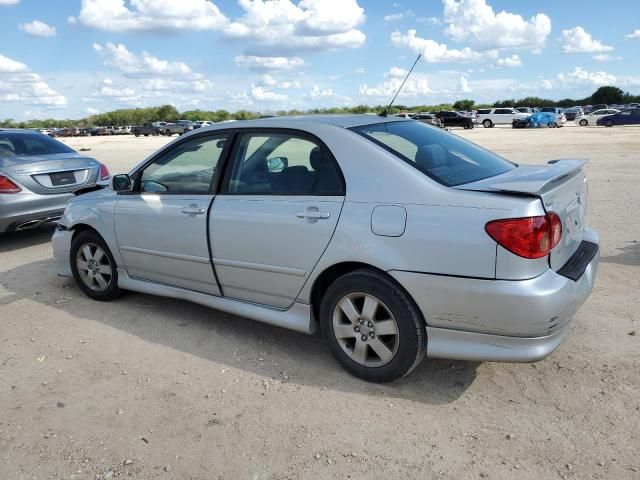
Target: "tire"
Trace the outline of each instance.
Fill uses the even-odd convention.
[[[464,125],[463,123],[463,128],[466,129],[471,129],[473,128],[473,124],[471,123],[465,123]]]
[[[134,131],[134,135],[135,137],[139,137],[140,136],[140,132],[138,131]]]
[[[80,289],[90,298],[100,301],[107,301],[117,298],[121,292],[118,286],[118,277],[116,263],[108,247],[100,235],[90,229],[79,233],[72,241],[70,255],[70,265],[75,280]]]
[[[605,120],[603,123],[605,127],[609,127],[607,128],[613,127],[614,124],[613,121],[609,120]]]
[[[186,134],[190,131],[188,129],[184,129],[183,134]]]
[[[172,133],[171,130],[167,129],[165,132],[165,135],[170,137],[171,135],[172,137]]]
[[[579,125],[583,127],[589,126],[588,125],[588,121],[585,119],[583,119],[579,121]]]
[[[332,283],[324,294],[320,307],[320,324],[323,335],[332,354],[345,370],[357,377],[370,382],[383,383],[394,381],[408,374],[420,363],[426,352],[426,333],[424,321],[412,299],[392,280],[377,271],[363,269],[344,275]],[[389,333],[382,334],[382,328]],[[345,311],[351,312],[349,318]],[[374,309],[368,307],[376,304]]]
[[[145,133],[144,136],[146,137],[150,135]]]
[[[485,119],[482,123],[483,127],[485,128],[489,128],[493,127],[493,122],[491,120],[487,119]]]

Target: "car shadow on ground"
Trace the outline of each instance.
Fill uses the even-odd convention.
[[[55,228],[55,224],[50,223],[34,229],[14,232],[0,233],[0,253],[6,253],[50,242]]]
[[[640,266],[640,242],[635,241],[628,244],[630,245],[617,249],[621,252],[616,255],[601,257],[601,261],[607,263],[612,263],[629,266]]]
[[[1,306],[25,299],[38,302],[53,308],[59,308],[79,319],[98,322],[134,335],[143,341],[161,345],[233,368],[238,368],[258,375],[280,378],[285,371],[289,382],[342,391],[392,398],[401,398],[429,404],[446,404],[458,399],[474,381],[479,363],[429,359],[425,359],[410,375],[396,382],[382,385],[367,383],[350,376],[334,361],[320,336],[310,336],[267,325],[184,301],[129,292],[116,300],[104,305],[89,299],[78,289],[72,279],[56,277],[54,260],[40,260],[6,272],[0,278],[0,285],[11,294],[0,299]],[[49,313],[44,308],[42,321],[50,321]]]

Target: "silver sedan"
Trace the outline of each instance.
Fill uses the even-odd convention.
[[[0,129],[0,232],[31,229],[47,222],[59,220],[68,201],[74,196],[73,191],[94,186],[100,183],[108,184],[110,176],[106,167],[94,159],[82,155],[58,141],[46,135],[28,130],[8,129]]]
[[[267,323],[307,333],[322,332],[333,355],[347,371],[369,381],[388,382],[408,374],[425,356],[482,361],[528,362],[543,359],[557,347],[570,329],[570,320],[592,290],[599,259],[599,236],[585,225],[586,185],[583,162],[574,160],[551,161],[545,166],[516,165],[457,136],[419,122],[389,117],[364,115],[356,116],[310,116],[262,119],[198,129],[168,144],[126,174],[115,175],[110,188],[78,196],[69,203],[52,239],[60,276],[73,276],[81,290],[96,300],[114,300],[122,289],[184,299]]]

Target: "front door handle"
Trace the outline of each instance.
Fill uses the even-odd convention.
[[[199,207],[195,204],[190,204],[190,205],[183,208],[182,208],[181,212],[188,215],[192,216],[199,215],[206,213],[206,209]]]

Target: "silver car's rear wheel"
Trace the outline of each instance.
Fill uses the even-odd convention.
[[[370,294],[357,292],[346,295],[337,303],[333,313],[333,332],[338,343],[347,356],[360,365],[367,367],[379,367],[387,364],[393,359],[397,352],[399,344],[399,330],[395,317],[382,301]]]
[[[76,255],[76,265],[79,276],[85,285],[93,291],[100,292],[107,290],[113,278],[112,266],[106,253],[100,246],[92,243],[85,243],[78,251]]]

